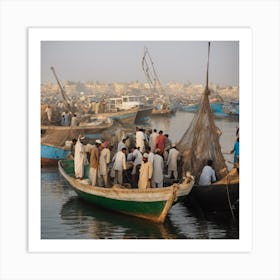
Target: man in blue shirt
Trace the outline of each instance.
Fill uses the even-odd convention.
[[[239,162],[239,137],[238,137],[234,145],[233,150],[232,149],[230,153],[232,153],[230,154],[234,153],[234,165],[238,164]]]

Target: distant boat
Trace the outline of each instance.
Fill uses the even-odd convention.
[[[119,185],[115,185],[110,188],[99,187],[93,186],[86,182],[74,178],[74,160],[62,160],[58,162],[59,172],[65,179],[77,194],[82,198],[96,205],[110,210],[145,219],[158,223],[163,223],[171,207],[178,201],[180,196],[185,196],[189,194],[195,181],[191,178],[180,184],[174,184],[168,187],[159,188],[137,189],[132,189]],[[87,165],[85,172],[86,178],[88,175],[89,169]]]
[[[209,104],[213,113],[216,117],[238,117],[239,115],[239,103],[227,102],[213,102]],[[199,108],[199,104],[198,103],[197,104],[183,105],[180,109],[186,112],[197,112]]]
[[[152,112],[152,106],[145,104],[146,98],[144,95],[123,95],[123,96],[116,98],[111,98],[107,99],[107,107],[109,111],[118,110],[120,111],[129,110],[133,109],[138,108],[137,115],[136,113],[135,121],[130,123],[138,123],[147,119]]]
[[[139,109],[138,107],[130,108],[132,109],[122,110],[118,109],[116,106],[114,109],[112,105],[111,108],[107,112],[95,114],[88,114],[84,116],[95,117],[93,116],[104,118],[109,118],[113,120],[119,121],[120,123],[127,124],[134,124],[135,122],[136,116]],[[108,104],[109,102],[113,102],[114,99],[116,99],[116,103],[118,98],[111,98],[107,100]]]

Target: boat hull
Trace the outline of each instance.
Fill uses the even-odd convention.
[[[82,133],[87,133],[91,134],[98,133],[104,130],[111,128],[113,125],[113,123],[110,123],[106,124],[97,126],[93,125],[91,126],[87,125],[83,126],[59,126],[45,125],[41,125],[41,131],[43,135],[46,131],[59,132],[63,132],[68,133],[69,131],[75,133],[72,135],[78,135]]]
[[[163,110],[159,109],[160,110],[156,109],[153,109],[152,111],[152,115],[167,115],[171,114],[171,110],[169,109],[161,109]]]
[[[143,122],[143,121],[147,120],[152,113],[153,108],[151,107],[147,108],[145,108],[139,109],[139,111],[137,113],[135,121],[137,123]]]
[[[224,103],[218,102],[214,102],[209,104],[215,117],[220,118],[227,117],[234,118],[232,117],[238,118],[239,116],[239,112],[233,113],[235,112],[230,112],[224,109],[223,104]],[[182,110],[186,112],[197,112],[199,108],[199,104],[196,104],[192,105],[183,105],[181,109]]]
[[[112,119],[113,120],[118,121],[125,124],[134,124],[135,122],[136,116],[139,109],[138,108],[134,108],[132,109],[121,111],[109,113],[102,113],[97,115],[97,116],[102,117],[107,117]]]
[[[193,203],[199,206],[200,208],[209,210],[230,211],[232,207],[237,205],[239,200],[239,183],[234,183],[232,184],[215,184],[204,186],[194,185],[194,186],[189,196],[186,197],[186,203]]]
[[[62,148],[49,145],[41,144],[41,166],[46,166],[57,165],[58,161],[62,159],[66,159],[69,155],[71,152]]]
[[[178,187],[174,186],[163,188],[152,188],[143,190],[139,189],[126,189],[119,185],[116,185],[111,188],[105,188],[92,186],[88,184],[84,184],[79,180],[75,179],[73,176],[73,161],[69,160],[62,161],[59,161],[58,166],[61,174],[80,197],[94,204],[107,209],[129,215],[149,220],[155,222],[160,223],[164,222],[169,210],[178,199],[177,195]],[[188,187],[191,191],[192,184],[189,184]],[[88,174],[88,171],[84,173]]]

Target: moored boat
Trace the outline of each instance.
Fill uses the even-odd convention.
[[[212,208],[212,210],[219,210],[217,209],[229,210],[233,213],[233,205],[237,204],[239,200],[239,168],[234,167],[229,173],[220,145],[220,131],[216,125],[214,120],[213,107],[216,104],[220,111],[222,108],[222,103],[209,103],[209,97],[211,93],[208,86],[208,73],[209,65],[210,41],[208,44],[208,58],[206,80],[206,85],[197,110],[189,127],[176,146],[183,153],[183,171],[189,170],[196,178],[195,185],[190,196],[186,198],[189,201],[195,200],[202,208]],[[203,169],[210,158],[213,163],[213,171],[215,172],[216,182],[209,185],[199,185],[199,179]],[[210,184],[211,180],[207,178]]]
[[[152,114],[153,115],[167,115],[171,114],[171,111],[169,107],[161,109],[160,107],[159,109],[155,107],[154,109],[153,107]]]
[[[118,121],[123,124],[134,124],[135,122],[136,116],[139,109],[138,107],[137,107],[126,110],[116,110],[112,112],[100,113],[96,115],[99,117],[110,118],[110,119]]]
[[[233,207],[236,211],[238,205],[239,199],[239,176],[238,172],[236,168],[233,168],[227,176],[216,182],[210,185],[203,185],[194,184],[192,191],[188,197],[186,197],[186,203],[194,203],[199,205],[203,209],[210,210],[227,211],[231,211]]]
[[[107,188],[92,186],[88,183],[74,178],[74,160],[60,160],[58,164],[60,174],[64,177],[69,184],[80,197],[98,206],[114,211],[160,223],[164,222],[170,208],[177,202],[180,195],[186,195],[191,191],[194,181],[190,178],[187,180],[180,184],[174,184],[168,187],[160,188],[136,189],[130,189],[120,185],[115,185],[111,188]],[[88,175],[88,168],[85,171],[86,178]]]
[[[100,123],[85,123],[84,125],[74,126],[61,126],[41,125],[41,132],[42,136],[41,141],[41,166],[57,165],[58,160],[67,158],[71,151],[71,142],[73,138],[78,139],[78,136],[82,134],[87,137],[94,138],[99,138],[102,133],[113,126],[113,122],[111,120],[110,122]]]
[[[59,160],[67,158],[70,154],[71,153],[70,148],[54,146],[52,145],[41,144],[41,166],[51,166],[57,165],[57,164]]]
[[[97,133],[106,129],[108,129],[112,127],[113,126],[113,122],[109,122],[98,124],[97,124],[94,122],[83,122],[78,126],[63,126],[45,125],[41,125],[41,131],[43,135],[46,131],[57,132],[67,133],[70,131],[74,132],[75,131],[78,133]]]

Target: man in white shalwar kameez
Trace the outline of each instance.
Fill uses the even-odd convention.
[[[148,154],[146,153],[144,153],[143,157],[143,161],[141,166],[139,175],[138,188],[141,189],[146,189],[151,187],[151,180],[153,173],[153,167],[152,163],[148,161]]]
[[[178,177],[177,162],[179,158],[180,153],[179,152],[176,148],[176,146],[177,145],[173,144],[171,150],[170,148],[167,161],[168,169],[168,178],[172,178],[171,177],[173,171],[174,179],[176,179],[177,181]]]
[[[50,124],[52,120],[52,109],[50,105],[48,105],[45,111],[47,115],[48,121]]]
[[[162,156],[160,154],[161,150],[160,149],[156,149],[156,154],[154,155],[153,162],[153,172],[152,183],[152,187],[163,187],[163,172],[164,164]]]
[[[150,134],[149,145],[151,148],[151,152],[155,153],[153,152],[155,152],[156,144],[156,139],[158,135],[157,130],[158,129],[154,129],[151,135]]]
[[[83,179],[84,173],[84,166],[87,161],[87,158],[84,145],[83,144],[81,141],[83,141],[84,137],[80,137],[80,135],[75,146],[74,163],[75,177],[78,179]]]
[[[142,153],[144,152],[145,144],[145,136],[143,132],[144,131],[141,131],[137,126],[136,129],[136,136],[135,134],[136,140],[135,138],[136,142],[136,147],[140,149],[138,150]]]
[[[118,184],[122,185],[123,181],[123,170],[124,170],[128,169],[126,167],[126,148],[122,148],[122,150],[116,153],[112,160],[114,162],[112,170],[113,170],[114,174],[114,184]]]

